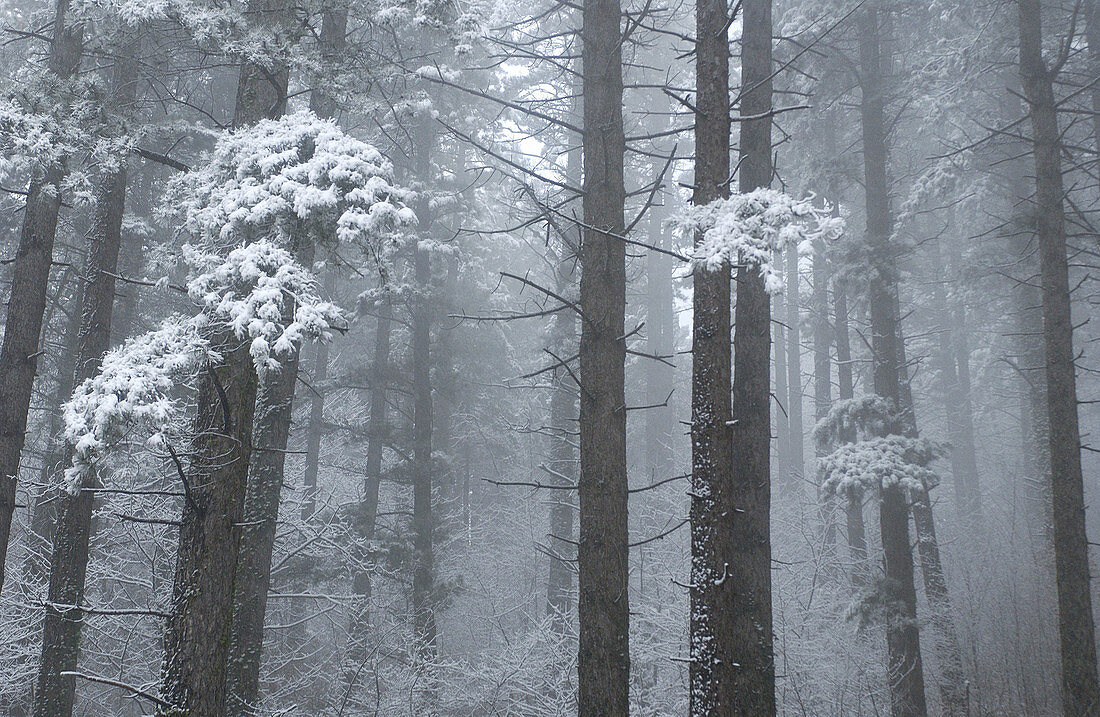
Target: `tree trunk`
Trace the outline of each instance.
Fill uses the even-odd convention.
[[[565,634],[573,602],[575,546],[574,509],[570,493],[555,491],[561,495],[553,496],[550,509],[550,544],[553,555],[550,561],[547,588],[547,612],[560,634]],[[577,454],[575,440],[577,415],[578,387],[564,366],[557,366],[551,374],[549,468],[555,472],[555,482],[572,485],[577,479]],[[560,296],[572,296],[575,292],[579,236],[562,236],[556,260],[556,292]],[[577,333],[577,317],[572,308],[567,307],[555,314],[552,320],[550,341],[555,354],[564,360],[576,351]],[[580,175],[578,157],[570,156],[570,167],[576,166],[576,176]]]
[[[775,445],[776,451],[774,463],[777,485],[785,488],[789,482],[791,473],[789,469],[790,451],[790,423],[787,403],[789,399],[786,330],[782,322],[777,321],[771,326],[774,335],[771,349],[774,353],[774,398],[778,410],[774,411],[775,431]],[[779,313],[781,306],[779,298],[773,298],[775,313]]]
[[[873,368],[874,392],[901,407],[900,353],[898,349],[894,250],[890,242],[893,226],[888,190],[884,81],[880,42],[879,12],[877,3],[873,3],[861,12],[859,27],[859,54],[862,91],[861,112],[864,156],[867,226],[867,237],[871,247],[874,274],[870,283]],[[927,713],[918,629],[916,619],[916,597],[913,560],[908,528],[908,500],[901,486],[885,486],[880,495],[880,525],[884,555],[885,579],[884,587],[890,607],[887,617],[888,678],[890,682],[893,714],[897,717],[923,716]]]
[[[42,652],[36,681],[34,714],[43,717],[69,717],[73,711],[76,679],[59,673],[75,670],[78,662],[83,613],[81,609],[86,583],[93,508],[96,480],[93,476],[75,497],[63,491],[56,494],[57,506],[51,559],[48,598],[44,617]],[[71,385],[76,386],[97,373],[103,356],[109,349],[127,184],[127,156],[115,158],[119,165],[103,171],[97,188],[83,282],[81,316]],[[115,88],[114,103],[122,108],[131,105],[137,95],[136,46],[128,45],[119,49],[113,84]],[[73,454],[71,446],[67,446],[62,466],[71,464]]]
[[[801,331],[800,326],[798,252],[796,248],[792,247],[788,250],[787,263],[787,285],[785,294],[786,304],[787,341],[786,347],[788,376],[787,380],[788,394],[787,408],[788,414],[790,455],[789,459],[791,497],[803,495],[805,473],[802,376],[801,369]]]
[[[776,710],[772,607],[770,513],[771,496],[770,461],[770,401],[769,370],[771,306],[757,267],[741,266],[737,271],[734,348],[732,452],[733,477],[730,504],[738,508],[730,518],[732,525],[730,542],[738,548],[731,558],[727,582],[735,592],[732,612],[723,621],[735,650],[729,659],[738,667],[728,714],[772,715]],[[769,186],[773,177],[772,150],[772,0],[745,0],[743,6],[742,75],[739,188],[743,193]]]
[[[232,624],[232,636],[226,681],[229,708],[234,714],[256,709],[259,699],[259,682],[263,643],[263,628],[271,579],[271,566],[282,487],[284,483],[286,450],[288,444],[299,365],[299,346],[281,360],[279,371],[264,371],[260,377],[254,420],[254,432],[237,565]],[[343,45],[347,21],[346,10],[326,12],[322,22],[321,41]],[[303,267],[312,265],[316,249],[307,239],[291,249]],[[311,99],[311,108],[317,113],[335,111],[335,105],[327,94],[319,91]],[[312,486],[307,482],[304,506],[312,506],[316,476],[314,472]],[[292,321],[294,308],[289,305],[284,312],[284,322]],[[325,43],[324,52],[331,53],[336,49]],[[274,13],[285,12],[285,8],[275,6]],[[318,399],[318,410],[323,411],[323,399]],[[280,67],[277,74],[286,72]]]
[[[938,239],[932,247],[933,268],[935,275],[933,283],[933,303],[938,309],[938,353],[937,360],[941,392],[947,419],[947,434],[951,440],[950,460],[954,486],[956,508],[959,524],[967,535],[981,535],[982,524],[971,401],[969,395],[969,357],[961,327],[956,326],[956,321],[965,315],[962,307],[949,300],[944,289],[949,277],[944,269]]]
[[[232,619],[253,436],[253,423],[258,383],[248,341],[240,341],[229,328],[218,327],[211,339],[211,348],[222,356],[222,362],[202,367],[191,449],[191,463],[183,483],[189,496],[183,506],[171,610],[166,629],[161,695],[170,706],[161,710],[167,714],[176,709],[192,717],[213,717],[226,713],[226,677],[233,632]],[[245,127],[262,119],[282,116],[286,106],[288,72],[285,66],[261,67],[246,62],[241,68],[234,121],[236,127]],[[248,10],[266,14],[271,22],[277,22],[284,12],[281,0],[251,3]]]
[[[1054,546],[1059,612],[1062,666],[1063,706],[1067,715],[1089,715],[1100,711],[1100,685],[1098,681],[1084,500],[1073,341],[1061,157],[1062,148],[1053,83],[1055,75],[1042,57],[1041,3],[1037,0],[1019,0],[1020,73],[1030,112],[1035,170],[1038,238],[1040,261],[1054,528]]]
[[[621,10],[619,0],[594,0],[583,5],[582,37],[584,157],[583,234],[581,253],[580,308],[583,313],[579,352],[580,380],[580,406],[579,543],[578,548],[579,604],[578,710],[581,717],[623,717],[628,714],[630,663],[628,640],[628,492],[625,432],[625,302],[626,284],[624,230],[624,153]]]
[[[814,416],[815,424],[826,417],[832,404],[832,368],[830,356],[830,347],[833,342],[833,333],[829,320],[829,289],[830,273],[823,242],[817,241],[814,246],[812,269],[812,279],[813,283],[811,316],[813,321],[812,330],[814,369]],[[820,492],[821,479],[817,476],[818,495],[822,513],[824,550],[830,564],[835,564],[836,555],[837,531],[836,499],[834,495],[824,496]],[[815,458],[819,460],[823,457],[822,445],[815,445]]]
[[[434,657],[436,648],[436,626],[434,612],[434,573],[432,483],[432,396],[430,343],[431,315],[430,297],[431,287],[431,257],[428,251],[417,249],[414,261],[415,282],[418,294],[413,300],[412,333],[414,412],[413,433],[414,489],[413,522],[414,542],[413,606],[417,645],[422,657],[429,660]],[[420,174],[423,180],[427,179],[426,174]]]
[[[731,712],[738,682],[737,636],[727,621],[739,612],[737,584],[727,578],[728,566],[735,563],[739,545],[734,540],[738,508],[730,481],[733,473],[731,433],[731,267],[726,264],[714,271],[697,264],[693,272],[692,416],[691,425],[692,449],[690,613],[690,714],[699,716]],[[729,195],[730,153],[729,45],[726,33],[728,6],[725,0],[700,0],[696,6],[696,56],[695,185],[692,203],[699,208]],[[696,244],[702,241],[702,234],[695,235]]]
[[[66,174],[65,160],[58,159],[35,169],[28,190],[19,242],[12,268],[12,281],[0,354],[0,590],[3,586],[6,559],[15,505],[16,488],[39,352],[39,345],[61,200],[61,186]],[[68,25],[69,0],[57,0],[55,7],[54,33],[49,53],[48,69],[62,81],[68,80],[78,68],[83,49],[83,24]]]

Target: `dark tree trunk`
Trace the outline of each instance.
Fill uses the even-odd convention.
[[[61,200],[61,186],[66,174],[65,160],[56,160],[35,169],[28,190],[19,242],[12,267],[12,280],[2,344],[0,348],[0,590],[3,586],[6,559],[15,505],[16,487],[39,351],[39,345]],[[49,53],[48,69],[61,80],[68,80],[78,68],[83,49],[83,24],[68,25],[69,0],[57,0],[53,25],[54,33]]]
[[[189,465],[185,485],[189,498],[184,501],[170,615],[166,627],[161,696],[171,706],[161,712],[183,711],[190,717],[213,717],[226,713],[226,677],[233,634],[232,621],[250,461],[252,453],[253,422],[258,382],[248,342],[239,340],[229,328],[218,327],[211,339],[211,348],[220,353],[223,361],[202,367]],[[245,127],[267,117],[279,117],[285,112],[288,74],[285,66],[259,67],[247,62],[241,68],[234,121],[235,127]],[[284,9],[280,1],[251,3],[249,11],[265,13],[271,22],[277,22]]]
[[[1064,207],[1064,191],[1061,161],[1062,148],[1053,83],[1055,75],[1043,59],[1041,11],[1040,0],[1019,0],[1020,72],[1032,124],[1032,149],[1035,165],[1037,220],[1045,350],[1046,380],[1054,528],[1054,546],[1059,612],[1062,667],[1063,706],[1067,715],[1091,715],[1100,711],[1100,685],[1098,681],[1081,458],[1081,438],[1079,429]]]
[[[732,612],[722,620],[736,649],[729,659],[738,666],[728,714],[772,715],[776,710],[772,607],[770,517],[771,491],[770,468],[770,402],[769,369],[771,307],[763,282],[756,267],[741,267],[737,270],[734,349],[732,452],[733,476],[730,503],[738,509],[731,517],[731,544],[738,547],[731,560],[727,582],[735,592]],[[743,5],[742,78],[740,113],[743,118],[741,123],[739,185],[742,193],[770,185],[773,173],[772,154],[772,0],[746,0]]]
[[[861,11],[859,26],[859,53],[862,93],[861,110],[866,197],[867,237],[871,248],[874,274],[870,284],[874,392],[901,407],[901,359],[897,333],[895,260],[890,240],[894,230],[888,191],[884,72],[880,44],[880,13],[876,2]],[[886,598],[891,606],[887,615],[888,678],[890,682],[893,714],[897,717],[923,716],[927,713],[917,620],[913,561],[908,526],[908,500],[900,485],[885,486],[880,495],[880,525],[884,556]]]
[[[739,545],[734,540],[739,507],[732,489],[731,320],[731,267],[725,264],[715,271],[697,264],[693,272],[692,416],[691,427],[692,449],[690,614],[690,711],[692,715],[722,714],[733,710],[739,674],[737,635],[726,621],[739,612],[737,584],[727,578],[727,566],[736,562]],[[725,0],[701,0],[696,5],[696,59],[695,182],[693,204],[699,208],[729,195],[730,152],[729,44],[726,35],[728,6]]]
[[[56,525],[54,529],[48,597],[43,627],[42,653],[36,680],[34,713],[43,717],[69,717],[73,711],[76,679],[61,672],[76,670],[83,616],[82,607],[88,564],[95,480],[91,478],[75,498],[64,491],[57,494]],[[97,372],[103,355],[110,347],[111,326],[127,183],[126,158],[118,157],[118,166],[103,173],[98,184],[83,280],[81,316],[71,385],[78,385]],[[116,104],[124,107],[132,103],[136,95],[135,47],[121,49],[114,79]],[[63,466],[72,461],[72,446],[66,448]]]
[[[579,602],[578,712],[581,717],[624,717],[628,714],[630,663],[628,640],[628,492],[625,435],[625,291],[624,153],[621,10],[619,0],[595,0],[584,4],[582,28],[584,184],[580,290],[580,308],[583,313],[579,351],[580,381],[580,405],[579,544],[578,548]]]
[[[965,717],[969,711],[966,686],[966,679],[958,638],[951,614],[951,605],[937,537],[932,504],[929,493],[930,486],[921,491],[911,491],[909,495],[925,591],[932,617],[931,622],[934,650],[939,662],[937,684],[941,697],[942,714],[946,717]],[[900,321],[895,319],[899,355],[900,407],[909,420],[906,429],[913,437],[919,435],[912,389],[909,377],[905,341]],[[900,316],[899,304],[895,298],[894,315]]]
[[[262,661],[263,629],[271,580],[271,569],[278,515],[285,472],[285,460],[292,418],[294,396],[299,368],[299,347],[281,359],[279,371],[264,371],[260,377],[255,410],[252,445],[233,597],[232,634],[226,679],[226,691],[230,712],[236,714],[256,709],[259,699],[259,680]],[[346,33],[346,10],[325,13],[321,30],[322,42],[327,39],[342,44]],[[298,240],[298,244],[291,248],[301,264],[308,267],[313,263],[316,248],[307,240]],[[316,98],[311,98],[311,108],[317,112],[335,109],[333,102],[324,92],[318,92]],[[284,323],[292,321],[294,308],[290,305],[284,312]],[[313,495],[307,486],[306,505],[312,501]],[[285,8],[278,5],[272,9],[276,13],[285,12]],[[285,105],[285,98],[277,98],[275,103]],[[324,52],[331,53],[335,49],[326,45]],[[281,76],[286,70],[278,67],[276,74]]]

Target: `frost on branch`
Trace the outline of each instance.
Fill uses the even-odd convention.
[[[920,492],[927,490],[939,483],[938,475],[928,467],[943,454],[942,447],[926,439],[892,435],[845,445],[820,460],[820,468],[824,479],[823,488],[826,494],[845,495],[852,491],[871,489],[879,490],[899,485],[905,490]]]
[[[673,220],[675,227],[686,238],[701,233],[702,239],[695,247],[693,263],[713,272],[725,264],[734,265],[741,263],[758,266],[769,294],[779,294],[784,288],[783,268],[775,260],[787,247],[795,246],[802,253],[808,253],[815,238],[837,238],[844,229],[843,221],[829,216],[814,207],[809,199],[797,200],[782,192],[770,189],[758,189],[745,194],[736,194],[700,207],[690,207]]]
[[[99,372],[76,388],[71,398],[63,407],[65,424],[64,437],[73,448],[73,464],[65,471],[65,489],[74,495],[79,492],[85,476],[111,447],[136,434],[151,436],[152,442],[165,436],[178,421],[183,411],[176,387],[195,374],[203,362],[213,356],[200,332],[200,320],[174,316],[165,320],[158,329],[130,339],[104,356]]]

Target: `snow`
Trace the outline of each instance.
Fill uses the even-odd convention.
[[[803,255],[812,251],[812,242],[819,238],[835,239],[844,231],[843,221],[815,208],[811,199],[798,200],[780,191],[769,189],[758,189],[751,192],[716,200],[707,205],[690,207],[673,219],[673,224],[683,237],[691,237],[701,233],[702,238],[695,246],[693,264],[714,272],[723,266],[741,263],[758,266],[768,294],[780,294],[784,287],[784,267],[776,260],[787,247],[796,247]]]
[[[853,490],[873,489],[880,490],[898,485],[907,490],[922,492],[940,483],[937,474],[927,467],[944,454],[942,447],[926,439],[889,435],[842,446],[834,452],[820,460],[820,468],[824,479],[823,488],[826,494],[845,494]]]
[[[134,338],[105,356],[99,373],[79,386],[65,407],[65,437],[75,451],[73,465],[65,472],[65,488],[75,495],[92,469],[98,469],[113,446],[140,432],[155,443],[178,431],[183,410],[176,386],[191,384],[204,362],[221,360],[209,347],[209,336],[227,329],[248,345],[257,372],[280,370],[279,358],[291,355],[306,339],[327,340],[346,324],[341,309],[320,297],[315,275],[298,261],[293,246],[353,243],[361,247],[385,280],[390,249],[396,244],[399,230],[416,222],[414,214],[404,203],[412,193],[392,185],[392,166],[374,147],[344,134],[335,124],[303,111],[222,136],[207,164],[174,180],[169,197],[189,239],[181,254],[189,274],[184,289],[196,308],[191,316],[172,316],[153,331]]]

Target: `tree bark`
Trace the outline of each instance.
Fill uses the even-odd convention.
[[[235,714],[255,710],[259,701],[259,680],[262,661],[263,629],[271,580],[271,567],[282,487],[284,483],[286,450],[288,444],[299,365],[299,346],[283,359],[279,371],[264,371],[260,377],[254,417],[253,436],[233,599],[232,635],[226,680],[226,689],[230,711]],[[343,44],[347,20],[346,10],[326,12],[322,21],[321,40]],[[302,266],[311,266],[315,255],[315,246],[307,239],[298,239],[292,250]],[[316,98],[311,97],[311,108],[320,115],[321,111],[335,112],[334,101],[326,94],[318,90]],[[292,321],[294,308],[289,305],[284,312],[284,322]],[[311,505],[313,496],[307,485],[304,505]],[[271,8],[275,14],[287,11],[281,4]],[[285,98],[277,98],[273,105],[282,104],[285,111]],[[279,78],[287,71],[280,66],[275,73]],[[323,52],[332,53],[335,49],[325,44]]]
[[[191,717],[213,717],[226,713],[227,682],[226,678],[233,633],[233,611],[252,444],[254,416],[258,381],[247,341],[241,341],[226,327],[216,328],[210,346],[222,356],[222,362],[204,365],[200,380],[189,467],[183,484],[190,497],[184,501],[171,609],[166,629],[161,694],[170,707],[161,709],[164,714],[180,711]],[[288,72],[285,66],[261,67],[246,62],[241,68],[233,126],[244,127],[263,119],[281,116],[286,108]],[[251,3],[247,11],[267,15],[269,21],[277,22],[285,9],[281,0],[264,0]]]
[[[876,2],[861,11],[859,23],[859,55],[862,92],[861,111],[866,197],[867,237],[871,247],[874,274],[870,283],[870,297],[872,330],[873,380],[875,393],[901,407],[901,356],[898,347],[895,258],[890,240],[893,233],[893,223],[888,192],[884,73],[880,44],[880,12]],[[900,485],[885,486],[880,493],[880,525],[884,556],[886,598],[890,606],[887,615],[888,678],[890,682],[893,714],[897,717],[923,716],[927,713],[921,654],[916,616],[916,596],[913,561],[908,528],[908,500]]]
[[[734,352],[732,451],[733,477],[730,503],[738,509],[732,516],[731,543],[738,548],[732,558],[727,581],[735,592],[732,613],[724,620],[736,648],[729,659],[738,667],[730,702],[730,714],[772,715],[776,710],[772,607],[770,512],[771,499],[770,460],[770,391],[769,370],[771,306],[757,267],[743,266],[737,269]],[[773,65],[772,0],[745,0],[743,7],[742,72],[739,188],[743,193],[770,185],[772,178],[772,88]]]
[[[67,172],[64,159],[50,161],[35,169],[29,185],[18,247],[14,258],[3,340],[0,350],[0,591],[4,583],[6,557],[14,512],[17,481],[39,351],[39,345],[61,200],[61,186]],[[47,69],[63,82],[72,77],[79,64],[83,49],[83,23],[68,24],[69,0],[57,0]]]
[[[729,566],[737,561],[738,546],[734,539],[739,506],[732,488],[731,319],[731,268],[727,263],[715,271],[696,264],[693,273],[692,416],[691,425],[692,449],[690,615],[690,714],[707,715],[731,712],[738,682],[737,636],[727,620],[738,613],[736,583],[727,579]],[[695,184],[692,204],[700,208],[730,194],[730,127],[728,6],[725,0],[700,0],[696,5],[696,61]],[[702,242],[702,234],[696,234],[695,243]]]
[[[579,351],[580,381],[580,407],[579,542],[578,549],[579,603],[578,710],[581,717],[628,715],[630,663],[628,640],[628,495],[625,430],[625,300],[626,284],[624,230],[624,153],[621,10],[619,0],[595,0],[584,4],[582,17],[583,149],[584,184],[580,290],[580,308],[583,313]]]
[[[1062,146],[1053,83],[1057,70],[1047,66],[1042,54],[1042,16],[1040,0],[1019,0],[1020,73],[1032,125],[1032,149],[1035,165],[1037,220],[1045,352],[1045,364],[1054,528],[1054,545],[1061,645],[1063,707],[1067,715],[1089,715],[1100,711],[1100,683],[1098,679],[1081,458],[1081,438],[1079,429],[1064,207],[1064,190],[1061,157]]]

